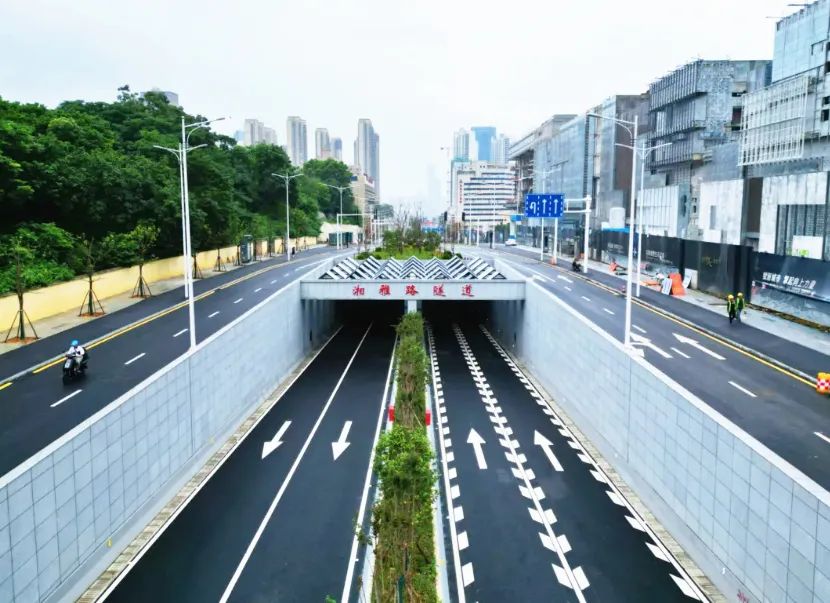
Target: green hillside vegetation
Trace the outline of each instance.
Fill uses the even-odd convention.
[[[162,94],[151,93],[141,96],[124,90],[114,103],[66,101],[54,109],[0,99],[0,295],[13,289],[16,258],[21,258],[26,289],[73,277],[83,270],[80,249],[83,238],[95,242],[97,269],[136,263],[136,226],[155,228],[158,232],[146,254],[148,258],[181,254],[180,180],[178,163],[173,154],[154,148],[158,145],[176,149],[180,139],[182,115],[188,124],[206,119],[170,105]],[[194,252],[236,244],[243,233],[260,238],[279,236],[285,231],[285,190],[283,181],[270,175],[293,170],[284,149],[274,145],[238,146],[235,141],[208,128],[192,132],[190,146],[207,145],[188,154],[188,177],[191,206],[191,229]],[[333,219],[339,209],[339,192],[324,185],[348,186],[351,176],[343,162],[310,160],[303,167],[305,177],[295,179],[289,184],[291,236],[317,236],[322,219]],[[356,212],[350,190],[344,192],[344,212]]]

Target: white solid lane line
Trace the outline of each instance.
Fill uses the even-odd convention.
[[[221,311],[216,311],[208,316],[208,318],[212,318],[219,314],[220,312]]]
[[[365,478],[361,501],[355,525],[362,527],[367,507],[375,454],[375,446],[380,436],[386,411],[386,403],[392,378],[395,357],[393,344],[393,352],[391,356],[384,390],[380,404],[380,410]],[[344,586],[340,601],[347,601],[351,599],[350,592],[355,565],[357,561],[357,554],[359,543],[357,531],[353,538]]]
[[[355,359],[372,326],[371,323],[362,337],[349,361],[317,419],[302,447],[261,522],[220,599],[220,603],[227,603],[227,602],[247,563],[270,520],[290,481],[296,471],[343,382]]]
[[[232,303],[236,304],[240,303],[243,299],[244,298],[240,298],[236,300]]]
[[[188,331],[188,328],[185,328],[174,334],[173,337],[176,338]]]
[[[125,362],[124,365],[129,365],[134,362],[138,360],[146,355],[146,353],[142,353]]]
[[[692,357],[688,355],[675,347],[671,347],[670,349],[680,356],[685,357],[683,358],[689,359]]]
[[[603,310],[607,313],[611,315],[615,315],[616,314],[612,311],[606,308],[603,308]]]
[[[255,289],[254,293],[257,293],[262,290],[261,286],[260,288]]]
[[[642,328],[637,325],[632,325],[632,328],[644,334],[648,333],[647,332],[646,330]]]
[[[756,398],[757,396],[753,393],[740,385],[732,381],[729,381],[729,384],[747,395],[751,396],[752,398]]]
[[[822,433],[820,432],[814,432],[814,434],[820,438],[828,443],[830,443],[830,438],[829,438]]]
[[[50,405],[52,408],[56,407],[66,401],[79,394],[84,390],[80,389],[73,392],[73,393],[66,396],[60,400]]]

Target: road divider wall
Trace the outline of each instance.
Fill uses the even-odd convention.
[[[334,302],[300,300],[300,281],[294,281],[198,345],[196,349],[169,364],[0,479],[0,602],[40,601],[76,594],[93,568],[105,567],[183,483],[189,479],[250,412],[257,407],[313,348],[322,344],[335,324]],[[310,272],[315,277],[332,266],[330,259]]]
[[[528,283],[525,302],[492,302],[490,330],[529,370],[628,483],[659,520],[729,600],[830,602],[830,493],[640,357],[630,356],[620,343],[536,283]],[[509,266],[497,260],[496,267],[506,275],[515,273]]]

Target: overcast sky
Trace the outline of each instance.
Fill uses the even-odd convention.
[[[798,9],[781,0],[625,0],[537,1],[381,0],[224,0],[1,0],[0,27],[0,96],[11,100],[36,101],[52,107],[64,99],[113,100],[118,86],[128,83],[134,91],[156,87],[177,92],[184,107],[191,113],[233,117],[218,129],[232,135],[246,117],[257,117],[277,130],[280,145],[285,142],[285,118],[296,114],[308,120],[309,154],[313,156],[313,129],[322,126],[343,139],[344,161],[351,162],[358,118],[370,117],[381,140],[380,176],[384,201],[418,201],[429,214],[444,210],[446,190],[446,160],[440,147],[450,145],[455,128],[489,124],[512,137],[520,137],[554,113],[578,113],[611,95],[643,92],[653,79],[692,59],[764,59],[772,56],[775,19]]]

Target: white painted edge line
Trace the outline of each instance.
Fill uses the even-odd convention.
[[[188,360],[191,356],[223,335],[239,323],[255,313],[272,299],[281,294],[292,287],[299,287],[299,279],[285,285],[229,323],[224,326],[189,350],[166,365],[89,417],[5,474],[0,477],[0,490],[82,432],[117,409],[149,384],[157,380],[180,364]],[[333,262],[339,255],[332,258],[326,258],[308,264],[309,274],[317,270],[316,266],[324,262]]]
[[[696,408],[777,468],[826,505],[830,507],[830,493],[796,467],[775,453],[762,443],[677,382],[642,358],[628,354],[622,344],[605,331],[551,292],[532,280],[527,286],[536,288],[604,339],[610,344],[629,357],[631,361],[640,365],[668,387],[676,392]]]
[[[454,461],[454,454],[445,450],[443,430],[440,430],[438,439],[441,452],[441,460],[444,478],[444,489],[447,508],[450,516],[448,521],[450,533],[450,540],[456,579],[457,603],[466,603],[466,599],[464,589],[466,585],[462,583],[462,570],[459,543],[456,523],[463,520],[463,509],[461,505],[455,506],[450,496],[451,486],[449,474],[448,463]],[[431,326],[427,325],[427,330],[429,346],[429,352],[433,374],[432,378],[433,386],[441,378],[435,375],[437,368],[434,340]],[[445,422],[446,414],[440,421]]]
[[[742,386],[738,384],[733,381],[729,381],[729,384],[745,394],[753,398],[754,398],[758,397],[752,392]]]
[[[818,436],[820,438],[830,444],[830,439],[821,432],[814,432],[814,435]]]
[[[124,361],[124,366],[129,365],[145,356],[147,354],[142,352],[142,353],[136,356],[125,362]]]
[[[691,359],[691,356],[690,356],[682,351],[675,347],[671,347],[670,349],[677,354],[687,359]]]
[[[57,406],[79,394],[84,390],[80,389],[79,389],[74,392],[68,395],[56,402],[50,405],[51,408],[57,407]]]
[[[697,592],[700,600],[707,600],[706,596],[697,584],[692,579],[648,523],[632,505],[587,450],[582,447],[567,427],[560,429],[561,436],[568,438],[569,447],[582,451],[579,456],[587,458],[598,474],[602,475],[610,489],[606,493],[612,502],[627,509],[631,516],[625,516],[629,523],[635,521],[636,525],[632,524],[631,527],[645,532],[668,559],[670,563],[681,576],[685,576],[691,588]],[[510,355],[482,324],[482,329],[496,348],[503,353],[505,358],[508,362],[515,363]],[[550,408],[545,398],[539,394],[543,404],[553,412],[553,416],[558,418],[557,414]]]
[[[397,342],[397,336],[393,345],[391,357],[385,385],[380,405],[380,410],[371,450],[360,504],[355,524],[356,528],[348,560],[347,572],[340,601],[346,602],[350,601],[350,591],[357,559],[356,555],[359,545],[358,531],[362,529],[367,506],[375,455],[375,450],[384,422],[387,398],[392,380],[392,373],[395,363],[395,350]]]
[[[233,302],[233,304],[237,304],[241,302],[244,298],[241,297],[239,298]]]
[[[179,506],[175,510],[167,520],[127,565],[123,571],[117,576],[100,596],[102,602],[117,586],[129,572],[160,537],[192,500],[219,470],[254,430],[257,426],[270,412],[295,383],[305,372],[328,345],[342,329],[340,326],[314,354],[309,363],[288,382],[283,390],[274,401],[271,408],[262,414],[217,463],[214,467]]]
[[[208,316],[208,318],[212,318],[219,314],[220,312],[221,311],[216,311],[214,312]]]
[[[185,328],[174,334],[173,337],[176,338],[183,334],[189,330],[188,328]]]
[[[357,346],[311,430],[302,447],[261,522],[220,599],[220,603],[226,603],[231,594],[266,527],[274,513],[278,504],[281,499],[300,463],[342,384],[373,324],[370,324]]]

